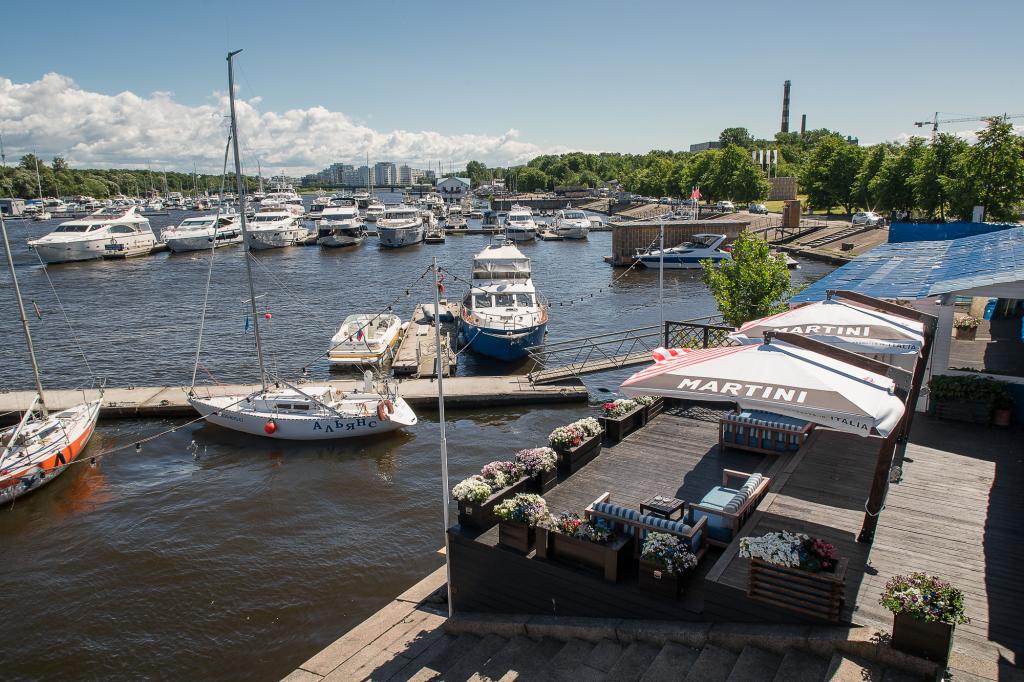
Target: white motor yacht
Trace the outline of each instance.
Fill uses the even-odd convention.
[[[566,239],[586,239],[591,227],[591,222],[582,210],[570,209],[561,210],[557,212],[554,223],[554,233]]]
[[[353,199],[335,199],[330,206],[323,209],[319,223],[317,243],[321,246],[330,248],[339,247],[355,246],[363,242],[366,237],[366,230],[360,218],[357,207]]]
[[[308,230],[300,224],[297,217],[290,211],[284,207],[273,207],[266,209],[261,208],[251,220],[248,232],[248,245],[253,250],[262,250],[292,246],[308,236]]]
[[[338,366],[380,365],[392,352],[401,332],[403,321],[395,314],[354,314],[346,317],[338,331],[331,340],[331,346],[327,356],[331,367]]]
[[[385,204],[375,197],[368,202],[365,212],[365,220],[368,222],[376,222],[384,213],[386,209]]]
[[[464,230],[468,228],[468,222],[464,213],[463,207],[458,205],[453,205],[449,208],[448,217],[446,223],[446,230]]]
[[[507,239],[516,242],[532,241],[536,238],[538,231],[537,225],[533,218],[532,212],[530,208],[517,205],[513,205],[506,216],[505,223],[505,235]]]
[[[149,254],[156,242],[148,219],[138,214],[137,207],[125,208],[103,208],[86,217],[62,223],[52,232],[28,243],[45,263],[55,263],[90,260],[102,258],[126,257]]]
[[[664,250],[664,269],[696,269],[701,268],[701,261],[709,260],[715,264],[733,259],[731,253],[720,248],[728,236],[719,234],[697,234],[692,236],[688,242]],[[635,257],[643,267],[658,268],[663,260],[660,250],[655,249],[650,251],[637,251]]]
[[[186,218],[177,225],[166,228],[161,231],[161,238],[172,252],[178,253],[213,248],[241,243],[243,237],[234,212],[225,213]]]
[[[423,220],[416,207],[400,206],[387,207],[382,217],[377,220],[377,228],[380,246],[390,248],[396,248],[414,245],[424,241],[425,231]]]

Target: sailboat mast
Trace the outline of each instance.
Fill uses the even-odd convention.
[[[2,231],[3,243],[15,293],[18,304],[21,321],[30,357],[41,408],[44,416],[48,415],[45,403],[40,373],[36,358],[28,321],[23,303],[19,284],[17,279],[12,255],[7,234],[6,225],[0,212],[0,233]]]
[[[247,231],[246,204],[246,196],[243,177],[241,169],[234,94],[233,59],[241,50],[228,53],[229,96],[231,120],[231,133],[234,156],[237,189],[239,198],[239,212],[240,224],[243,237],[243,255],[245,260],[253,323],[254,335],[262,388],[264,393],[267,389],[266,378],[259,327],[257,306],[250,257],[250,242]]]
[[[41,185],[41,178],[39,169],[39,165],[38,156],[33,154],[35,164],[35,168],[37,177],[37,186],[39,198],[42,202],[43,196]]]
[[[264,193],[264,188],[260,162],[257,158],[258,170],[258,184],[259,182],[258,190],[261,195]]]

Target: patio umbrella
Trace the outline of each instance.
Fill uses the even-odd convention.
[[[901,354],[918,354],[924,344],[924,328],[921,322],[860,306],[844,301],[829,299],[789,310],[770,316],[747,322],[729,336],[742,344],[761,344],[765,331],[781,331],[808,337],[856,353]]]
[[[680,349],[654,351],[655,364],[633,375],[622,384],[621,390],[626,396],[657,395],[681,399],[737,403],[741,408],[762,410],[809,421],[863,436],[874,434],[886,436],[897,427],[904,412],[903,402],[895,393],[895,382],[888,377],[810,350],[776,340],[769,343],[694,350]]]

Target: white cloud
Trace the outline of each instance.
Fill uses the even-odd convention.
[[[154,92],[146,98],[128,91],[113,95],[85,91],[67,77],[53,72],[32,83],[16,83],[0,77],[0,128],[9,159],[35,150],[42,156],[63,155],[75,167],[147,167],[189,170],[194,160],[204,171],[220,170],[226,140],[228,103],[226,92],[212,93],[209,103],[191,107],[176,102],[172,92]],[[425,165],[432,160],[451,160],[460,165],[472,158],[492,164],[525,161],[539,154],[568,151],[562,148],[544,148],[521,140],[515,128],[500,135],[467,134],[445,135],[436,132],[397,130],[385,133],[356,123],[344,114],[320,106],[277,112],[260,111],[258,98],[236,101],[244,163],[253,167],[258,157],[265,171],[284,169],[293,174],[318,170],[335,161],[360,163],[368,152],[372,160],[390,160]]]

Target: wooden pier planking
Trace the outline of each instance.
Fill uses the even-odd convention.
[[[481,377],[452,377],[445,380],[445,403],[448,408],[459,408],[577,402],[587,402],[588,390],[582,385],[535,386],[524,376],[485,376]],[[188,402],[186,386],[106,388],[100,413],[101,418],[194,417],[196,413]],[[413,408],[431,410],[437,405],[437,379],[422,378],[399,381],[400,393]],[[0,394],[0,414],[4,423],[15,423],[19,417],[18,412],[27,408],[35,397],[34,391],[14,391]],[[52,410],[60,410],[99,397],[97,390],[48,390],[46,394],[47,406]],[[256,384],[235,385],[203,385],[196,387],[199,395],[219,395],[249,393],[260,389]],[[345,392],[362,387],[360,380],[333,380],[326,382]]]
[[[436,337],[433,325],[427,318],[426,311],[433,308],[433,303],[424,303],[416,306],[412,317],[399,345],[391,366],[396,375],[415,375],[420,378],[436,377]],[[442,301],[441,307],[452,315],[453,323],[442,323],[442,339],[443,353],[447,360],[443,365],[444,377],[454,375],[457,365],[457,356],[454,350],[458,322],[461,316],[461,305],[456,302]]]

